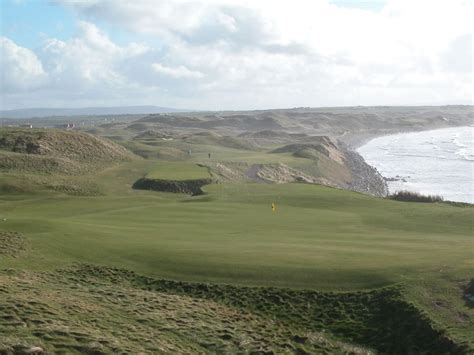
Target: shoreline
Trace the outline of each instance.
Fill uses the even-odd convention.
[[[459,124],[461,125],[444,125],[446,126],[435,125],[431,127],[409,127],[405,129],[401,128],[369,130],[365,131],[357,132],[351,132],[345,131],[342,135],[338,135],[334,136],[334,137],[343,142],[351,149],[357,152],[358,149],[365,145],[373,139],[388,136],[400,134],[411,133],[415,133],[419,132],[436,130],[441,129],[455,128],[468,127],[473,127],[473,125]]]
[[[387,187],[387,196],[396,192],[403,190],[420,193],[424,195],[429,195],[434,194],[439,195],[445,200],[442,202],[453,203],[461,203],[470,205],[474,205],[473,202],[462,200],[453,200],[452,191],[446,187],[454,186],[454,182],[436,185],[436,184],[431,187],[441,187],[440,192],[432,191],[420,191],[416,188],[408,186],[411,184],[416,183],[416,180],[406,181],[402,179],[400,180],[404,182],[397,186],[390,186],[389,182],[394,181],[393,174],[398,173],[403,175],[403,168],[397,167],[399,168],[390,169],[389,176],[387,176],[387,170],[385,174],[378,170],[378,167],[372,163],[368,162],[366,157],[360,151],[362,147],[363,147],[373,140],[380,138],[415,133],[422,133],[450,129],[474,128],[474,125],[455,125],[457,126],[437,127],[427,129],[413,130],[406,130],[379,135],[374,134],[358,136],[353,141],[357,141],[357,146],[353,145],[352,147],[358,154],[362,156],[365,162],[376,170],[381,175],[385,182]],[[417,173],[412,176],[418,176],[418,178],[423,175],[423,169],[418,169]],[[394,180],[399,182],[399,179]]]

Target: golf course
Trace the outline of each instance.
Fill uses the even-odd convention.
[[[473,0],[305,0],[299,1],[189,0],[0,0],[0,355],[474,355],[474,161]]]
[[[311,146],[298,144],[298,154],[291,154],[292,149],[274,150],[288,143],[273,141],[266,147],[249,148],[236,139],[202,136],[191,144],[189,136],[172,141],[152,138],[114,142],[85,133],[38,130],[2,129],[0,144],[0,354],[27,352],[36,347],[56,353],[302,353],[470,353],[474,348],[474,311],[468,295],[474,293],[473,206],[459,203],[409,203],[337,187],[342,176],[361,172],[347,164],[350,154],[328,139],[314,138]],[[170,192],[162,182],[145,189],[135,187],[140,180],[186,184],[204,180],[199,194]],[[175,154],[173,159],[149,155],[163,151]],[[139,156],[140,145],[147,147],[147,157]]]

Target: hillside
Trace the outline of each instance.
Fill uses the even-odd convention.
[[[23,154],[28,154],[64,158],[82,162],[104,163],[126,161],[133,158],[132,154],[122,147],[108,140],[100,138],[86,133],[74,131],[27,129],[4,129],[0,129],[0,150]]]
[[[59,130],[0,129],[0,168],[7,171],[24,171],[50,173],[76,174],[107,165],[132,160],[135,156],[124,148],[111,141],[85,133]]]
[[[1,128],[0,133],[0,190],[9,191],[21,191],[30,189],[34,190],[40,187],[78,195],[95,195],[100,193],[98,186],[94,181],[94,174],[108,167],[137,159],[138,157],[123,147],[109,140],[82,132],[46,129],[35,129]]]

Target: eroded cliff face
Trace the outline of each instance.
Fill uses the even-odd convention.
[[[348,189],[376,196],[382,197],[387,195],[387,189],[386,182],[376,169],[367,164],[361,155],[351,149],[345,144],[331,137],[325,136],[306,137],[302,143],[290,144],[273,150],[273,153],[290,153],[295,157],[307,159],[313,163],[308,165],[302,164],[299,169],[307,176],[309,174],[315,179],[315,183],[336,187]]]
[[[347,150],[346,154],[348,158],[344,161],[351,172],[352,176],[352,180],[348,185],[348,189],[368,194],[379,197],[385,197],[388,193],[388,188],[386,182],[379,172],[373,167],[366,163],[361,155],[354,151]]]

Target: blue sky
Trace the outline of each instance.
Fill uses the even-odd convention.
[[[4,0],[0,2],[2,40],[0,106],[4,109],[40,106],[60,107],[147,104],[202,109],[241,109],[304,106],[470,103],[472,99],[472,2],[461,0],[397,0],[375,1],[337,0],[296,0],[292,2],[237,0],[186,1],[182,0]]]
[[[70,38],[76,30],[76,16],[71,12],[62,7],[55,5],[51,2],[43,0],[18,1],[12,0],[2,0],[0,6],[1,12],[2,34],[14,40],[18,44],[30,48],[37,47],[46,37],[54,37],[62,39]]]
[[[74,36],[78,30],[78,23],[81,19],[86,20],[88,16],[83,16],[66,7],[58,5],[54,1],[46,0],[2,0],[0,3],[1,14],[0,18],[2,30],[2,35],[6,36],[12,39],[17,43],[28,48],[36,48],[40,46],[45,39],[54,37],[62,40],[66,40]],[[112,39],[119,44],[123,44],[134,39],[139,39],[133,33],[123,30],[104,21],[96,20],[97,25],[107,32]],[[151,43],[154,39],[149,39]]]

